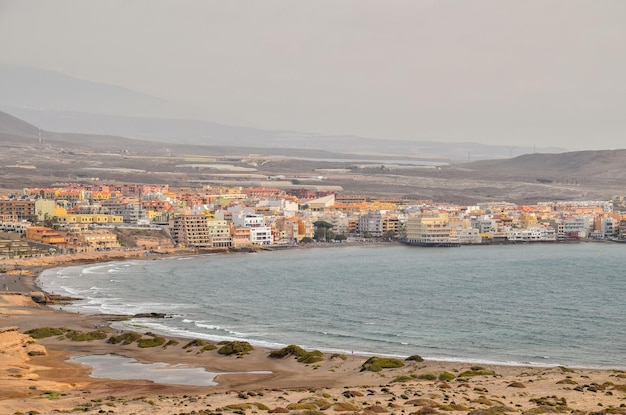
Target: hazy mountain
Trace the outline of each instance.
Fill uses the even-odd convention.
[[[513,157],[517,155],[536,152],[548,153],[563,152],[561,148],[536,148],[525,146],[511,147],[465,143],[420,142],[288,131],[274,131],[226,125],[200,120],[173,118],[185,112],[181,106],[150,96],[116,86],[77,79],[57,72],[0,63],[0,109],[49,131],[58,131],[70,133],[112,135],[166,143],[219,146],[317,150],[374,156],[391,155],[417,158],[462,161]]]
[[[197,145],[286,149],[321,150],[342,153],[369,155],[390,155],[429,159],[437,159],[462,161],[501,158],[509,158],[516,155],[538,151],[543,152],[563,152],[565,149],[555,148],[510,147],[487,145],[475,143],[445,143],[374,139],[354,136],[338,136],[282,131],[269,131],[243,127],[231,126],[199,120],[187,120],[164,118],[128,117],[65,111],[49,111],[19,108],[1,105],[1,109],[41,127],[46,130],[73,133],[114,135],[128,137],[155,142]]]
[[[19,66],[0,63],[0,104],[21,108],[28,108],[40,110],[65,111],[79,111],[88,113],[162,117],[180,113],[181,108],[167,101],[117,86],[78,79],[58,72],[29,67]]]

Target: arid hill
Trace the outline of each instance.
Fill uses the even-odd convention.
[[[283,189],[304,188],[395,198],[404,197],[465,204],[503,200],[520,203],[555,200],[607,199],[624,192],[623,182],[626,177],[626,150],[572,152],[556,154],[530,154],[502,160],[478,161],[473,163],[441,165],[437,167],[420,165],[417,159],[374,156],[369,159],[361,155],[335,153],[331,151],[299,149],[267,149],[221,146],[183,145],[106,136],[47,132],[0,111],[0,141],[4,150],[0,153],[0,189],[48,186],[56,183],[104,181],[151,183],[165,183],[175,186],[192,186],[209,185],[278,187]]]

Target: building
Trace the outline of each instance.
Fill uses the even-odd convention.
[[[209,240],[212,247],[232,247],[232,237],[230,227],[227,221],[223,220],[207,220],[207,224],[209,231]]]
[[[36,215],[35,200],[24,200],[4,199],[0,199],[0,215],[10,215],[15,217],[19,220],[23,220],[36,221],[37,216]]]
[[[33,226],[26,228],[25,239],[39,243],[43,244],[60,246],[65,245],[65,236],[58,232],[50,228],[46,227]]]
[[[358,229],[358,233],[362,236],[366,235],[370,235],[373,237],[378,237],[382,236],[383,232],[383,217],[380,211],[370,211],[363,215],[359,216]]]
[[[205,215],[199,214],[183,214],[175,217],[171,229],[171,235],[174,241],[179,245],[187,247],[206,248],[212,246],[211,240],[211,236],[207,218]]]
[[[431,212],[409,217],[407,224],[407,232],[406,241],[408,244],[424,246],[444,246],[455,243],[450,240],[451,229],[449,221],[449,217],[447,213],[435,212]]]
[[[75,235],[78,246],[86,247],[90,249],[101,250],[115,249],[120,247],[117,235],[105,229],[99,229],[95,230],[86,230],[78,233]]]

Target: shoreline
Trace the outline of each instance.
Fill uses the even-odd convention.
[[[54,307],[59,304],[71,303],[82,299],[46,291],[39,285],[37,280],[42,273],[49,270],[66,267],[78,267],[96,264],[133,260],[154,260],[222,254],[238,254],[255,253],[259,251],[271,252],[273,249],[247,250],[228,250],[222,249],[170,249],[166,252],[160,252],[157,256],[146,251],[124,251],[127,255],[119,255],[119,252],[109,251],[95,253],[99,258],[93,256],[87,259],[82,257],[76,258],[70,255],[65,255],[62,261],[57,261],[53,264],[43,265],[22,265],[18,271],[25,274],[16,276],[25,288],[17,292],[36,294],[43,293],[46,298],[54,297],[50,304],[50,309],[65,312]],[[543,363],[539,361],[507,361],[490,360],[488,356],[484,357],[440,357],[424,356],[427,360],[444,364],[481,365],[515,367],[546,368],[559,367],[565,365],[569,368],[587,370],[626,370],[626,366],[598,366],[591,364],[553,363]],[[306,249],[362,246],[375,248],[405,245],[397,242],[380,242],[378,243],[346,243],[336,244],[332,243],[316,245],[310,244],[302,246],[286,246],[282,249]],[[402,359],[408,357],[408,354],[388,353],[380,353],[380,351],[337,349],[324,349],[323,347],[319,349],[326,354],[340,353],[356,355],[365,358],[373,356],[389,357]],[[140,318],[150,318],[150,316],[140,316],[136,314],[116,314],[97,312],[86,312],[80,311],[75,312],[113,323]],[[190,340],[194,338],[193,333],[189,335],[151,327],[140,327],[139,323],[136,330],[157,332],[163,336]],[[272,350],[284,345],[268,344],[262,341],[252,342],[253,345],[263,349]],[[225,340],[239,340],[233,338],[225,337],[225,339],[205,337],[205,341],[214,342]],[[155,309],[142,314],[166,315],[159,310]],[[112,330],[131,330],[132,328],[116,328],[106,325]],[[149,321],[159,322],[162,317],[155,317]],[[244,341],[252,341],[245,339],[238,339]]]
[[[188,413],[202,411],[236,413],[266,412],[261,405],[277,412],[300,413],[304,410],[324,410],[320,401],[325,400],[330,407],[364,413],[394,412],[422,410],[462,413],[493,408],[514,412],[554,407],[590,412],[614,407],[614,413],[626,413],[626,372],[606,369],[495,365],[486,363],[446,361],[403,362],[403,367],[376,372],[360,371],[368,356],[355,355],[337,356],[326,353],[320,363],[304,364],[292,358],[273,359],[268,357],[271,349],[257,348],[239,358],[221,355],[215,351],[200,352],[198,348],[183,349],[189,338],[163,336],[179,343],[170,347],[138,348],[137,344],[123,345],[107,343],[104,339],[84,342],[74,341],[56,336],[33,341],[18,333],[36,327],[67,327],[74,330],[93,331],[97,326],[109,331],[107,336],[119,334],[110,328],[112,315],[72,313],[32,302],[30,293],[37,290],[36,279],[43,270],[58,267],[140,258],[131,256],[87,260],[82,259],[47,265],[26,265],[4,278],[12,277],[11,287],[21,289],[21,293],[0,295],[0,329],[9,331],[0,333],[3,354],[13,351],[9,337],[20,338],[20,357],[16,361],[0,359],[0,414],[33,411],[44,413],[81,407],[85,413],[112,412],[118,414],[143,413]],[[143,363],[162,362],[172,366],[182,365],[218,373],[216,386],[188,386],[135,380],[91,378],[89,367],[66,361],[69,357],[114,354],[131,358]],[[485,375],[458,376],[481,365]],[[45,347],[45,355],[40,349],[29,356],[23,349]],[[444,373],[452,374],[452,379],[439,380]],[[253,371],[266,371],[272,374],[248,373]],[[315,399],[317,407],[309,405]]]

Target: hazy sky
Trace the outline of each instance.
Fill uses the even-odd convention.
[[[0,61],[53,70],[83,79],[114,84],[190,106],[189,116],[235,125],[428,141],[473,141],[492,144],[559,146],[575,150],[626,148],[626,0],[451,1],[291,0],[220,1],[190,0],[89,1],[83,0],[0,0]]]

